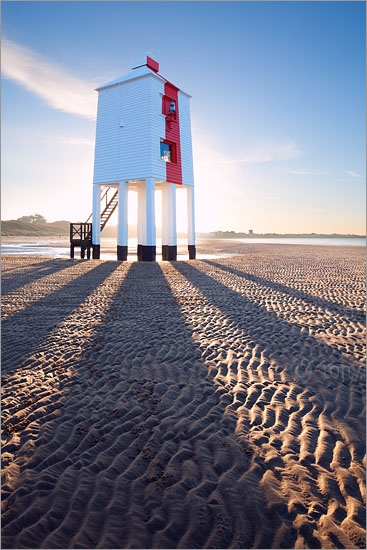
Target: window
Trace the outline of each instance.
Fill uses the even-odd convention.
[[[172,150],[170,145],[169,144],[162,141],[161,140],[160,147],[160,153],[161,159],[165,161],[166,162],[171,162],[172,156]]]
[[[176,145],[173,143],[166,140],[161,139],[160,146],[160,158],[166,162],[170,162],[175,163],[176,161]]]
[[[165,116],[170,115],[171,119],[176,120],[177,114],[177,105],[175,100],[165,95],[165,96],[162,97],[162,112]]]

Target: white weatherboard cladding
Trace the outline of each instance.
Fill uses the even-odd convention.
[[[138,179],[142,179],[150,176],[151,172],[150,145],[150,132],[151,76],[125,82],[118,87],[120,95],[120,104],[119,117],[116,121],[116,125],[123,121],[123,126],[119,128],[119,147],[118,170],[117,176],[119,180]]]
[[[164,93],[164,81],[156,78],[151,72],[145,76],[124,82],[118,85],[100,89],[99,93],[96,136],[94,183],[109,183],[123,180],[142,179],[149,177],[166,180],[166,163],[160,159],[160,139],[165,137],[165,118],[162,114],[162,97]]]
[[[182,93],[179,90],[178,95],[179,121],[180,129],[181,156],[182,176],[182,181],[183,185],[193,186],[194,184],[193,164],[191,131],[190,108],[190,99],[187,95]]]
[[[99,89],[94,171],[94,183],[99,184],[150,178],[166,181],[166,163],[160,159],[160,139],[165,137],[165,117],[162,113],[162,97],[164,93],[164,81],[154,73],[150,71],[148,73]],[[194,186],[190,113],[190,97],[179,90],[178,100],[180,131],[182,175],[184,186]]]
[[[162,98],[164,94],[164,82],[160,81],[155,78],[151,78],[151,85],[151,150],[152,176],[157,179],[165,181],[166,179],[166,162],[160,159],[160,139],[165,137],[165,117],[162,112]]]
[[[119,127],[117,123],[119,119],[119,110],[120,106],[119,97],[119,91],[118,87],[114,87],[99,91],[96,131],[95,157],[94,166],[94,183],[99,183],[117,181],[117,162],[119,133]]]

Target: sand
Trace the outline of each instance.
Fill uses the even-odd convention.
[[[3,356],[3,497],[2,548],[365,548],[364,263],[364,252],[362,248],[241,244],[240,256],[205,261],[145,263],[123,263],[95,260],[87,261],[18,256],[3,256]]]

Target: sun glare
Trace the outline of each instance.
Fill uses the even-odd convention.
[[[177,232],[187,232],[187,225],[188,221],[187,216],[187,190],[177,187],[176,198],[176,214]]]
[[[128,193],[128,224],[131,225],[137,225],[137,192],[135,191],[129,190]]]
[[[187,232],[187,190],[177,187],[176,194],[176,214],[177,232]],[[128,190],[128,222],[129,226],[137,226],[137,213],[138,207],[137,196],[137,192],[133,190]],[[162,229],[162,193],[160,190],[156,190],[155,195],[155,208],[156,228]],[[112,226],[117,225],[118,221],[117,208],[108,222],[108,226]]]

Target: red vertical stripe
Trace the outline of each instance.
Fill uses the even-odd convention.
[[[179,118],[178,97],[178,88],[166,81],[165,86],[165,96],[170,101],[175,101],[176,109],[175,115],[171,117],[166,111],[166,120],[165,139],[175,145],[176,151],[174,162],[166,162],[166,181],[177,184],[182,184],[181,148],[180,143]]]

